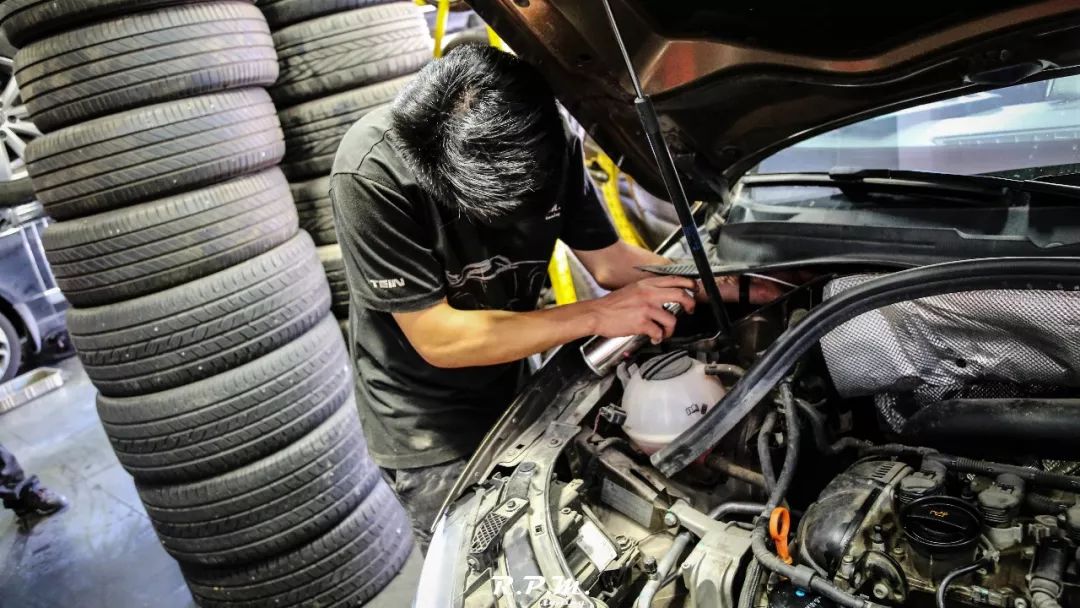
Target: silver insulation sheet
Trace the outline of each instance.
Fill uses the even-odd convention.
[[[1080,386],[1080,292],[1005,290],[987,290],[928,297],[887,306],[860,315],[831,331],[820,342],[832,378],[839,394],[849,397],[887,392],[908,392],[936,387],[990,383],[1044,384],[1058,386]],[[836,279],[824,286],[825,299],[872,279],[875,275],[853,275]]]

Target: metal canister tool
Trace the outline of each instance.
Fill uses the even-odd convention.
[[[613,371],[619,364],[648,343],[650,339],[648,335],[633,335],[610,338],[595,336],[579,347],[586,364],[593,373],[602,377]],[[682,312],[682,306],[674,302],[670,302],[663,305],[664,309],[677,316]]]

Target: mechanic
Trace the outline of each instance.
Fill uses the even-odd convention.
[[[581,141],[567,132],[552,93],[538,71],[513,55],[482,45],[465,45],[423,68],[390,107],[370,112],[348,131],[337,152],[331,176],[331,196],[351,294],[350,341],[357,375],[357,397],[369,450],[409,512],[420,546],[426,551],[434,516],[474,450],[514,396],[523,376],[522,359],[585,336],[649,335],[655,344],[672,333],[677,319],[661,306],[674,301],[693,311],[696,283],[688,278],[652,276],[634,267],[669,263],[665,258],[619,240],[585,171]],[[599,299],[536,311],[536,306],[557,238],[569,246],[600,285],[615,291]],[[722,284],[726,297],[735,297],[736,285]]]
[[[65,498],[42,486],[36,476],[27,477],[13,454],[0,445],[0,496],[4,507],[13,511],[22,520],[35,515],[45,516],[58,512],[66,506],[67,502]]]

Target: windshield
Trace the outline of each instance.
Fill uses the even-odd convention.
[[[992,174],[1021,179],[1080,172],[1080,74],[1067,77],[1009,87],[914,107],[846,126],[801,142],[765,159],[755,173],[826,172],[835,167],[914,170],[956,174]]]

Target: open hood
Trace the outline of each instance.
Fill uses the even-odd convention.
[[[865,117],[941,98],[1076,72],[1080,62],[1080,0],[895,3],[855,1],[785,5],[778,3],[730,3],[711,0],[611,0],[611,6],[645,91],[653,97],[689,198],[715,198],[727,182],[740,176],[764,156],[803,138]],[[537,65],[551,83],[560,100],[622,167],[653,193],[664,195],[657,169],[633,106],[633,89],[600,0],[471,0],[474,9],[521,55]]]

